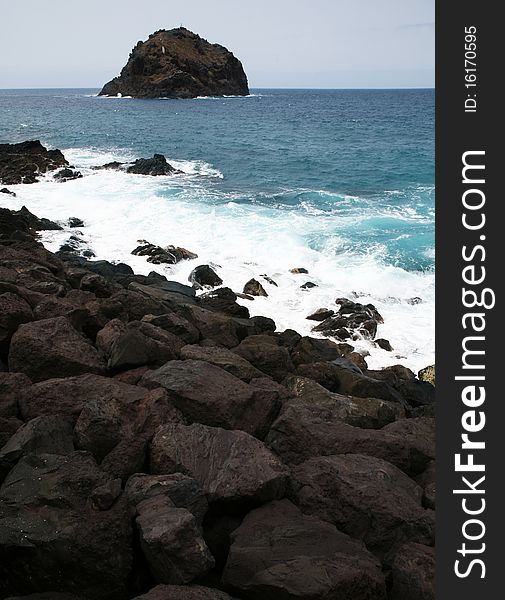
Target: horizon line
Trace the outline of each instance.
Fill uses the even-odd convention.
[[[324,91],[341,90],[436,90],[435,85],[431,86],[359,86],[327,87],[322,87],[284,86],[255,86],[250,88],[250,90],[320,90]],[[0,87],[0,91],[14,91],[18,90],[22,91],[39,90],[100,90],[104,86],[93,86],[77,87],[73,86],[67,87],[43,86],[45,87]]]

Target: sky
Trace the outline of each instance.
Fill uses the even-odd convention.
[[[434,0],[107,0],[0,0],[1,29],[0,42],[0,88],[76,87],[98,88],[118,74],[126,62],[133,46],[157,29],[170,29],[182,25],[212,42],[224,45],[242,61],[251,87],[306,88],[343,88],[434,87]]]

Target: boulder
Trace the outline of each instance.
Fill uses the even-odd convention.
[[[304,290],[313,289],[311,288],[318,287],[318,286],[316,283],[309,281],[308,281],[300,286],[300,288]]]
[[[134,321],[127,324],[124,331],[120,332],[111,344],[108,356],[108,368],[113,371],[124,370],[146,365],[160,366],[169,361],[179,358],[180,350],[184,344],[177,336],[147,322],[141,321]]]
[[[105,365],[97,351],[85,337],[76,331],[69,320],[64,317],[58,317],[25,324],[20,326],[12,338],[8,358],[10,371],[23,372],[34,381],[40,381],[56,377],[66,377],[88,373],[94,373],[99,374],[105,372]]]
[[[176,336],[188,344],[194,344],[198,342],[200,338],[200,333],[196,326],[191,323],[186,319],[175,313],[172,312],[159,315],[147,315],[142,318],[143,321],[160,328]]]
[[[160,97],[193,98],[199,96],[249,95],[246,75],[239,60],[223,46],[216,44],[211,44],[204,39],[185,28],[181,27],[173,30],[160,30],[150,35],[146,41],[137,43],[120,75],[106,84],[101,91],[100,95],[114,96],[118,95],[140,97]]]
[[[122,440],[138,437],[145,437],[149,439],[160,425],[171,422],[185,422],[183,418],[170,402],[165,392],[159,388],[149,392],[145,390],[142,399],[135,398],[135,390],[127,390],[117,397],[88,400],[80,413],[74,429],[75,444],[77,448],[91,452],[100,463]],[[122,384],[124,388],[135,387]]]
[[[266,444],[287,464],[298,464],[316,456],[327,456],[337,454],[362,454],[383,459],[393,464],[409,475],[416,475],[424,471],[427,465],[434,457],[434,443],[432,434],[427,440],[424,436],[428,433],[428,427],[419,427],[418,434],[412,433],[404,423],[415,419],[402,419],[386,426],[379,430],[358,428],[337,420],[327,420],[327,412],[307,409],[305,404],[302,412],[295,403],[288,402],[271,428],[265,440]],[[398,428],[393,428],[399,423],[403,423]]]
[[[290,373],[294,371],[294,366],[291,360],[289,352],[285,347],[279,345],[277,340],[274,336],[266,335],[251,335],[243,340],[233,351],[264,373],[271,376],[277,381],[281,381]]]
[[[4,187],[0,189],[0,193],[7,194],[5,195],[10,195],[14,197],[16,197],[16,193],[12,191],[5,187]]]
[[[27,323],[33,320],[33,315],[32,310],[27,301],[17,294],[10,292],[0,293],[0,356],[7,357],[10,342],[12,337],[20,325]]]
[[[236,302],[238,296],[230,288],[223,287],[206,292],[198,297],[199,307],[243,319],[249,319],[249,310]]]
[[[90,600],[122,600],[127,594],[128,582],[132,561],[132,534],[126,502],[121,497],[108,510],[96,510],[90,501],[94,491],[110,482],[110,477],[99,469],[90,454],[75,452],[66,456],[44,454],[27,456],[21,459],[8,475],[0,489],[0,597],[55,590],[82,595]]]
[[[206,286],[211,287],[216,287],[222,285],[223,281],[217,274],[213,268],[208,265],[200,265],[192,270],[188,278],[188,280],[192,283],[194,287],[201,288]]]
[[[0,144],[0,183],[11,185],[23,183],[34,183],[38,181],[39,175],[67,165],[68,163],[60,150],[49,150],[42,145],[39,140],[35,140],[12,144]]]
[[[98,274],[94,273],[86,273],[80,280],[79,289],[84,291],[91,292],[98,298],[108,298],[117,290],[119,286],[115,285],[109,280]]]
[[[317,338],[308,337],[290,336],[292,344],[290,347],[290,352],[292,360],[295,366],[308,363],[326,361],[332,361],[343,356],[343,352],[336,343],[330,340]]]
[[[275,600],[280,598],[288,600],[335,600],[346,598],[354,600],[386,600],[385,582],[379,562],[366,549],[363,544],[338,531],[333,525],[303,514],[286,499],[268,504],[249,513],[240,526],[232,535],[233,541],[223,577],[223,583],[252,600]]]
[[[68,454],[74,452],[72,421],[59,416],[43,416],[33,419],[22,426],[16,432],[0,450],[0,480],[14,466],[21,457],[29,453],[40,454]]]
[[[325,308],[319,308],[308,316],[307,315],[306,319],[316,321],[324,321],[329,318],[333,316],[335,313],[333,310]]]
[[[46,218],[40,218],[35,215],[28,210],[26,206],[22,206],[22,208],[17,211],[12,211],[12,215],[18,215],[25,218],[30,230],[35,231],[60,230],[64,229],[60,225]]]
[[[84,407],[91,402],[113,403],[117,402],[134,405],[141,402],[147,394],[145,388],[124,384],[109,378],[90,374],[75,377],[50,379],[28,387],[24,386],[19,392],[19,407],[22,418],[27,421],[43,415],[64,415],[72,417],[75,422]]]
[[[83,177],[81,172],[67,167],[58,171],[53,175],[54,179],[58,180],[60,182],[64,182],[81,178]]]
[[[329,423],[334,422],[341,422],[358,427],[370,429],[379,429],[399,418],[405,417],[405,411],[400,405],[374,398],[359,398],[330,392],[326,389],[311,379],[296,376],[287,378],[285,385],[295,398],[283,403],[280,414],[285,415],[289,414],[289,418],[296,418],[296,414],[302,420],[311,420],[316,417]]]
[[[244,294],[252,296],[260,296],[267,297],[268,295],[260,282],[253,278],[247,282],[244,286],[243,291]]]
[[[147,262],[154,264],[175,264],[183,260],[185,260],[197,258],[197,255],[183,248],[170,245],[164,248],[150,243],[144,240],[139,240],[140,246],[136,247],[132,252],[133,255],[140,256],[147,256]]]
[[[16,417],[9,416],[11,417],[0,417],[0,448],[2,448],[10,439],[23,424],[23,422]]]
[[[289,269],[292,274],[308,274],[309,272],[306,268],[302,267],[298,267],[296,268]]]
[[[392,571],[393,585],[391,593],[391,600],[403,600],[407,598],[410,600],[435,600],[436,596],[435,591],[435,552],[434,548],[416,543],[408,543],[400,547],[396,553],[392,565]]]
[[[0,372],[0,417],[17,417],[19,414],[18,402],[21,390],[31,385],[31,380],[25,375],[21,373],[16,373]]]
[[[231,596],[219,590],[195,585],[186,586],[166,585],[158,585],[142,596],[138,596],[133,600],[233,600]],[[60,600],[56,598],[54,600]]]
[[[230,431],[198,424],[187,426],[170,424],[160,428],[152,440],[150,452],[150,464],[151,472],[157,474],[184,473],[197,480],[207,495],[210,503],[236,509],[248,508],[283,496],[288,478],[288,470],[260,441],[241,431]]]
[[[219,347],[205,347],[197,345],[186,345],[181,350],[180,356],[182,360],[195,360],[204,361],[214,365],[224,370],[245,382],[250,382],[252,379],[264,377],[263,373],[257,369],[249,362],[233,351]]]
[[[137,506],[136,524],[138,529],[141,549],[150,570],[157,583],[176,584],[186,584],[205,575],[214,565],[214,561],[203,539],[194,516],[186,509],[176,507],[162,495],[158,495],[140,502]]]
[[[160,368],[145,374],[142,378],[140,384],[151,389],[161,387],[166,390],[171,401],[190,421],[228,429],[240,429],[258,437],[264,436],[279,410],[280,402],[277,394],[273,391],[259,390],[243,382],[229,373],[207,362],[196,360],[187,360],[183,361],[170,361]]]
[[[155,176],[176,174],[174,173],[181,173],[167,162],[165,156],[161,154],[154,154],[152,158],[141,158],[136,160],[127,168],[127,172],[130,173]]]
[[[435,509],[436,501],[436,472],[435,461],[433,460],[426,467],[425,471],[416,477],[416,482],[423,488],[423,505],[426,508]]]
[[[75,217],[72,217],[68,219],[67,224],[70,228],[80,228],[85,226],[85,224],[83,220],[79,218]]]
[[[138,473],[131,476],[126,483],[125,492],[129,502],[135,507],[145,500],[159,496],[166,498],[176,507],[187,509],[195,518],[198,524],[201,525],[208,508],[207,498],[199,483],[194,479],[181,473],[177,473],[161,475],[150,475]]]
[[[423,508],[421,502],[422,490],[414,481],[393,465],[381,459],[363,455],[348,454],[313,458],[295,468],[292,473],[294,490],[292,498],[302,511],[334,524],[339,530],[363,541],[369,550],[380,557],[384,557],[391,548],[408,541],[430,544],[434,543],[434,513]]]

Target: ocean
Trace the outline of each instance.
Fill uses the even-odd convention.
[[[394,351],[387,352],[362,339],[353,343],[373,369],[400,363],[416,371],[434,362],[434,90],[284,90],[254,89],[249,97],[144,100],[96,97],[98,90],[47,89],[43,90],[0,90],[0,141],[8,143],[39,138],[45,146],[60,148],[72,165],[83,173],[84,178],[59,184],[46,176],[40,184],[9,186],[17,197],[0,194],[0,205],[13,209],[26,205],[34,214],[56,220],[78,217],[86,221],[81,233],[98,258],[126,262],[143,275],[155,270],[185,284],[191,270],[198,264],[212,264],[226,285],[239,292],[252,276],[262,281],[269,297],[242,301],[252,313],[273,317],[279,331],[290,327],[308,336],[314,323],[304,318],[319,307],[334,307],[337,296],[374,304],[385,319],[376,336],[389,339]],[[168,177],[151,177],[112,171],[94,171],[91,167],[115,160],[125,161],[160,153],[185,174]],[[160,245],[181,245],[200,256],[170,268],[148,264],[144,258],[130,255],[140,239]],[[69,230],[43,233],[42,240],[54,252],[69,235]],[[308,276],[289,273],[294,267],[306,267]],[[299,287],[308,280],[318,285],[308,291]],[[277,287],[262,280],[264,273],[276,281]]]

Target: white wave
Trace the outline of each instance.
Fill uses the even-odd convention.
[[[2,205],[15,209],[25,205],[36,214],[55,220],[65,220],[74,215],[85,220],[84,237],[99,259],[117,260],[129,263],[136,272],[146,274],[155,269],[178,281],[186,283],[191,270],[198,264],[214,263],[225,284],[238,292],[251,277],[259,278],[265,272],[277,282],[278,288],[261,280],[270,296],[252,301],[240,300],[255,315],[264,315],[275,319],[279,331],[290,327],[308,336],[314,323],[304,318],[319,307],[335,307],[336,297],[359,297],[359,302],[375,304],[386,321],[379,327],[377,335],[390,341],[395,351],[387,352],[363,340],[354,343],[360,351],[371,354],[366,359],[373,369],[401,362],[415,371],[434,362],[434,273],[409,272],[383,263],[384,247],[379,244],[370,247],[367,254],[357,254],[338,225],[337,216],[322,218],[302,211],[274,210],[265,206],[236,202],[238,195],[230,194],[227,201],[209,202],[212,191],[201,184],[196,174],[212,168],[203,163],[181,161],[180,166],[194,173],[180,179],[134,176],[114,171],[90,171],[94,175],[63,183],[57,183],[49,177],[39,184],[30,186],[11,186],[18,196],[2,198]],[[151,265],[144,258],[130,255],[140,238],[162,246],[172,244],[185,247],[200,255],[196,261],[185,261],[171,268]],[[133,158],[128,150],[120,149],[104,152],[93,149],[74,148],[64,152],[71,162],[80,170],[102,162]],[[44,232],[43,241],[54,252],[68,236],[71,230]],[[307,242],[322,235],[328,236],[320,250],[312,249]],[[296,275],[289,272],[293,267],[306,267],[309,275]],[[299,288],[307,280],[319,286],[306,291]],[[413,296],[423,299],[418,305],[408,302]]]

